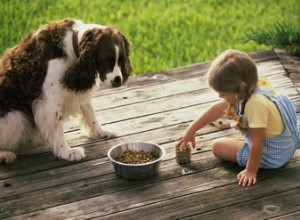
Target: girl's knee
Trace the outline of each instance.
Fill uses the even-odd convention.
[[[216,157],[223,160],[236,162],[236,156],[238,151],[242,145],[243,142],[241,141],[229,138],[221,138],[214,140],[212,143],[212,152],[214,155]]]
[[[223,142],[219,139],[217,139],[213,141],[212,144],[212,153],[215,155],[213,156],[219,157],[220,155],[220,153],[223,147]]]

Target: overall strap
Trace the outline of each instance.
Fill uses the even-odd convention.
[[[254,94],[261,94],[271,99],[272,97],[273,99],[274,95],[270,90],[263,88],[259,87],[255,89]]]
[[[254,93],[256,93],[261,94],[265,96],[275,103],[282,117],[285,127],[285,131],[287,131],[292,134],[292,138],[295,139],[296,144],[298,141],[299,131],[298,126],[297,117],[295,104],[286,96],[282,95],[275,95],[270,91],[266,89],[262,88],[257,88]]]

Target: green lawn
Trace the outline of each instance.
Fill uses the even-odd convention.
[[[0,27],[1,31],[0,40],[0,52],[2,53],[5,49],[14,45],[30,30],[34,30],[44,23],[69,17],[80,19],[88,23],[97,23],[114,26],[121,30],[132,43],[131,53],[133,70],[134,74],[140,74],[168,69],[211,60],[222,51],[228,48],[233,48],[245,51],[249,53],[272,48],[250,41],[246,41],[245,33],[250,30],[258,28],[263,29],[273,24],[277,20],[287,20],[293,22],[299,22],[300,6],[300,0],[24,0],[2,0],[0,5],[1,17]]]

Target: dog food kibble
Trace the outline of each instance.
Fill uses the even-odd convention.
[[[176,150],[176,162],[179,164],[186,164],[191,162],[191,149],[189,145],[187,145],[181,149],[180,150],[180,145],[176,145],[175,152]]]
[[[116,160],[123,163],[132,164],[140,164],[149,162],[153,161],[157,159],[157,157],[155,157],[155,155],[150,152],[138,151],[126,150],[116,158]]]

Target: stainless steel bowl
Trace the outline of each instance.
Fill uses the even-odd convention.
[[[107,156],[111,160],[114,167],[116,173],[119,177],[131,180],[141,180],[150,178],[154,176],[158,173],[160,162],[162,160],[166,153],[165,149],[158,145],[154,143],[148,142],[132,142],[130,143],[125,143],[114,146],[108,151]],[[150,152],[159,158],[153,161],[141,164],[128,164],[117,161],[116,158],[126,150],[139,151],[143,150],[145,152]]]

